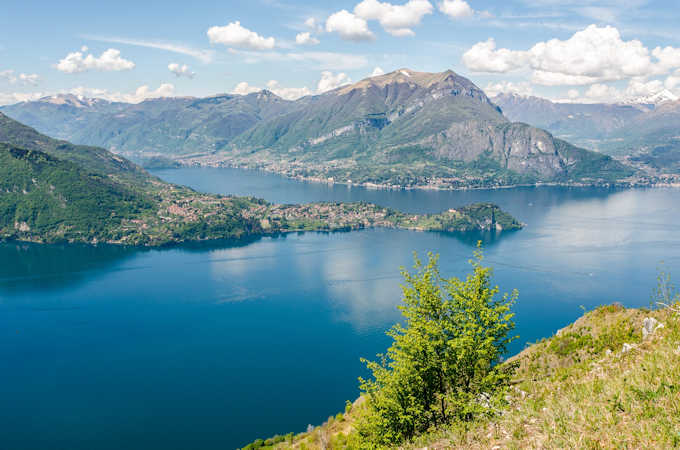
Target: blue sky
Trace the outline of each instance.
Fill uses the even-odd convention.
[[[321,91],[371,75],[378,68],[386,72],[403,67],[421,71],[439,71],[451,69],[466,76],[491,94],[504,91],[580,101],[622,100],[667,91],[680,96],[680,12],[676,1],[627,0],[624,9],[621,1],[559,0],[372,0],[332,1],[252,0],[245,2],[161,1],[26,1],[4,0],[0,20],[0,105],[65,91],[130,101],[161,95],[202,96],[225,92],[246,92],[267,87],[288,98]]]

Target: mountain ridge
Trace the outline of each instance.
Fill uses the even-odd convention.
[[[87,115],[81,126],[72,131],[74,142],[102,146],[137,160],[169,158],[188,164],[229,165],[267,169],[291,176],[368,184],[449,188],[502,186],[551,182],[598,184],[622,181],[633,174],[632,170],[620,165],[603,176],[598,175],[598,164],[612,168],[619,163],[571,149],[566,143],[558,142],[551,134],[510,123],[499,108],[472,81],[449,70],[438,73],[418,72],[405,68],[295,101],[287,101],[266,90],[243,96],[229,94],[197,99],[163,98]],[[592,170],[567,170],[586,155]],[[26,104],[3,109],[18,116],[33,106]]]
[[[560,137],[614,156],[624,157],[633,164],[641,164],[644,170],[653,174],[671,173],[680,174],[680,100],[668,100],[655,104],[600,104],[560,103],[537,97],[502,94],[493,99],[510,119],[523,121],[548,130]]]

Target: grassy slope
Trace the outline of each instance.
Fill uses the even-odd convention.
[[[451,449],[530,448],[680,448],[680,315],[667,309],[650,311],[611,305],[590,312],[552,337],[532,345],[510,360],[519,362],[515,384],[508,395],[508,405],[499,415],[468,424],[468,428],[458,427],[436,430],[403,447],[410,448]],[[303,433],[260,441],[250,447],[317,449],[325,444],[327,448],[357,448],[351,425],[362,409],[361,398],[343,414],[339,414],[320,426]],[[645,317],[654,317],[665,325],[646,340],[642,340],[642,324]],[[624,343],[636,344],[636,348],[626,353],[621,352]]]

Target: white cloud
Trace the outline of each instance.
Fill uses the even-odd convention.
[[[172,63],[168,65],[168,70],[172,73],[179,78],[179,77],[184,76],[191,79],[194,78],[195,74],[186,64],[181,65],[177,63]]]
[[[60,71],[66,73],[78,73],[90,70],[109,71],[117,71],[130,70],[135,67],[135,63],[125,59],[120,56],[120,51],[112,48],[103,52],[98,58],[89,53],[86,57],[83,52],[74,52],[70,53],[56,64],[55,68]]]
[[[266,89],[283,98],[289,100],[295,100],[299,98],[317,93],[319,94],[347,84],[351,83],[350,78],[344,73],[339,73],[335,74],[329,71],[325,71],[321,73],[321,78],[318,83],[316,91],[311,90],[305,86],[300,88],[292,87],[283,87],[278,80],[270,80],[266,85]],[[263,88],[251,85],[244,81],[237,84],[232,91],[233,94],[242,95],[246,95],[262,91]]]
[[[567,95],[570,100],[574,100],[580,97],[580,91],[576,89],[570,89],[569,91],[568,89]]]
[[[0,71],[0,79],[4,79],[11,84],[16,84],[31,85],[36,86],[41,78],[36,74],[28,74],[22,73],[16,74],[14,70],[6,70],[4,71]]]
[[[633,79],[628,84],[625,89],[621,90],[613,86],[602,83],[597,83],[590,86],[586,91],[583,97],[578,100],[588,103],[598,102],[607,103],[613,103],[637,101],[644,101],[663,93],[667,90],[678,95],[680,92],[675,91],[661,80],[656,80],[644,81]]]
[[[586,77],[596,81],[606,81],[619,80],[630,77],[651,75],[656,71],[648,50],[639,40],[623,41],[617,29],[611,26],[603,27],[592,25],[584,30],[577,32],[569,39],[565,41],[554,39],[536,44],[529,52],[531,60],[531,66],[534,70],[577,77]]]
[[[520,68],[527,64],[527,57],[526,52],[507,50],[509,49],[496,49],[496,44],[494,38],[490,38],[486,41],[477,43],[466,52],[463,55],[462,59],[467,68],[476,72],[506,73]]]
[[[652,96],[664,90],[664,85],[663,81],[659,80],[642,81],[640,80],[631,80],[626,90],[625,95],[628,98],[639,98]]]
[[[364,41],[373,40],[375,37],[368,27],[367,21],[364,19],[356,16],[346,10],[342,10],[331,15],[327,20],[325,26],[325,30],[330,33],[337,32],[343,39],[357,42]]]
[[[310,32],[303,32],[296,35],[296,39],[295,40],[297,45],[318,45],[320,42],[317,38],[313,37]]]
[[[489,83],[484,91],[488,97],[494,97],[502,93],[515,94],[524,96],[528,96],[533,94],[532,88],[530,84],[526,82],[515,83],[506,81],[502,81],[497,83]]]
[[[270,80],[267,84],[267,88],[275,94],[287,100],[295,100],[299,98],[314,94],[311,90],[306,87],[299,88],[295,88],[285,87],[281,86],[279,82],[275,80]]]
[[[664,82],[665,88],[671,90],[677,94],[680,95],[680,70],[678,70],[674,74],[669,76]],[[678,88],[677,90],[675,89]]]
[[[84,44],[81,48],[81,52],[85,53],[86,52],[90,49],[85,45]]]
[[[537,84],[550,86],[567,85],[585,85],[633,78],[660,75],[680,66],[680,50],[670,47],[654,49],[651,53],[639,40],[624,41],[616,28],[610,26],[602,27],[591,25],[566,40],[553,39],[545,42],[539,42],[527,51],[518,51],[501,48],[497,49],[493,39],[476,44],[464,54],[463,61],[470,70],[481,72],[505,73],[522,68],[532,69],[532,81]]]
[[[34,101],[39,99],[45,96],[45,94],[40,92],[35,92],[31,93],[0,93],[0,106],[9,105],[24,102]]]
[[[370,77],[374,77],[383,75],[385,74],[384,70],[380,67],[375,67],[370,76]]]
[[[386,2],[381,2],[377,0],[364,0],[354,7],[354,13],[356,16],[366,20],[377,20],[384,29],[389,33],[395,36],[413,36],[415,34],[411,28],[420,24],[424,16],[432,13],[433,8],[431,3],[427,0],[410,0],[406,3],[402,5],[396,5]]]
[[[326,92],[351,83],[351,79],[344,73],[333,74],[332,72],[328,71],[323,71],[321,77],[321,78],[317,86],[317,92],[321,93]]]
[[[250,86],[249,83],[244,81],[237,84],[231,93],[239,95],[249,95],[247,94],[258,92],[262,90],[262,88],[254,87],[255,86]]]
[[[597,83],[590,86],[585,93],[585,97],[589,100],[594,100],[600,102],[610,103],[617,102],[622,100],[622,93],[617,89],[615,87],[604,84]]]
[[[664,48],[659,47],[655,48],[652,52],[653,56],[659,60],[659,66],[661,67],[661,71],[674,69],[680,67],[680,48],[674,48],[669,46]]]
[[[116,37],[109,37],[91,36],[87,35],[83,38],[103,42],[114,43],[137,46],[162,50],[185,55],[195,58],[202,62],[207,63],[211,62],[214,58],[215,51],[209,50],[197,49],[181,44],[153,41],[139,40]],[[85,45],[83,48],[88,49]],[[80,50],[84,52],[88,50]]]
[[[324,31],[324,27],[318,22],[316,18],[312,17],[309,17],[309,18],[305,20],[304,25],[311,30],[317,33],[320,33]]]
[[[472,16],[474,13],[474,11],[466,1],[462,0],[443,0],[439,5],[439,10],[443,13],[452,18],[456,19],[468,17]],[[488,14],[486,11],[484,15]]]
[[[216,44],[223,44],[229,46],[243,48],[253,50],[269,50],[275,48],[276,40],[272,37],[266,38],[259,35],[255,32],[249,30],[241,26],[240,22],[236,21],[228,24],[227,26],[213,26],[206,32],[211,43]]]
[[[555,72],[549,72],[538,70],[533,72],[531,79],[533,83],[545,86],[561,86],[588,85],[600,81],[600,78],[582,75],[574,75]]]

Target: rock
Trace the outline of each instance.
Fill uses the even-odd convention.
[[[627,353],[632,350],[636,348],[637,346],[636,344],[632,344],[624,343],[623,346],[621,353],[623,354]]]
[[[608,356],[612,354],[612,350],[611,349],[607,349],[605,352],[606,355]]]
[[[680,346],[678,346],[678,348],[673,352],[677,355],[680,356]]]
[[[664,325],[654,318],[649,317],[644,319],[643,324],[643,328],[642,332],[643,336],[643,339],[647,339],[650,336],[654,334],[656,330],[664,327]]]

